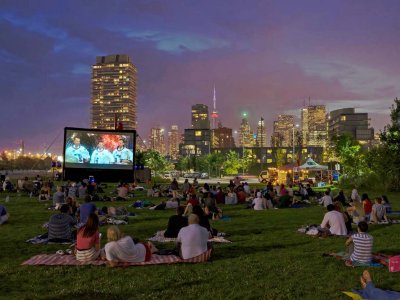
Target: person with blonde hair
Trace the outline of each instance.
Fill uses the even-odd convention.
[[[126,235],[123,235],[120,230],[117,226],[113,225],[108,228],[107,233],[107,238],[108,242],[104,248],[108,266],[115,267],[120,262],[142,262],[150,260],[153,252],[158,251],[151,242],[141,243],[135,243],[131,237]]]

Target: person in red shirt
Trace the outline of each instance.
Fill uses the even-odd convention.
[[[237,191],[237,195],[238,203],[240,204],[244,204],[246,201],[246,194],[243,189],[242,187],[239,187]]]
[[[99,220],[97,214],[91,213],[88,218],[86,224],[78,230],[77,235],[77,239],[75,248],[76,252],[76,259],[80,261],[90,261],[95,260],[99,257],[100,253],[100,245],[99,224]]]
[[[372,201],[371,201],[366,193],[364,193],[361,198],[366,219],[369,220],[370,215],[372,211]]]

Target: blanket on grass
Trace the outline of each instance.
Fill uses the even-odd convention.
[[[380,253],[373,253],[372,256],[372,261],[371,263],[367,263],[353,262],[353,266],[356,267],[379,267],[388,266],[390,257],[391,256]],[[339,260],[343,260],[343,261],[347,260],[348,255],[346,252],[342,251],[341,252],[333,253],[326,253],[322,255],[327,256],[329,256],[334,257]]]
[[[162,234],[157,233],[152,237],[148,238],[147,240],[154,242],[165,243],[172,242],[176,242],[177,239],[175,238],[167,238],[162,235]],[[214,237],[208,240],[208,242],[221,243],[230,243],[232,242],[226,239],[222,236],[216,236],[218,237]]]
[[[70,265],[74,265],[78,266],[85,265],[93,265],[97,266],[106,265],[106,261],[102,260],[98,260],[87,262],[83,262],[76,260],[75,255],[46,254],[41,254],[32,257],[20,265],[41,266],[54,266],[59,265],[63,266]],[[177,256],[173,255],[161,255],[153,254],[151,260],[146,262],[132,263],[121,263],[117,266],[123,267],[134,266],[154,265],[165,264],[188,263],[197,263],[206,262],[211,258],[212,249],[209,250],[200,255],[193,258],[187,259],[183,259]]]
[[[50,242],[48,240],[48,233],[43,233],[45,234],[38,235],[30,239],[26,240],[26,243],[33,244],[62,244],[67,245],[74,244],[74,241],[68,242],[60,242],[62,243]]]

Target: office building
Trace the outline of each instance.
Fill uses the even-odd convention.
[[[283,114],[278,116],[278,120],[274,121],[273,126],[273,132],[271,138],[271,145],[275,147],[288,147],[293,146],[293,136],[294,120],[294,116],[292,115],[285,115]]]
[[[326,108],[324,105],[317,105],[311,106],[311,105],[306,107],[301,110],[301,128],[302,132],[303,146],[313,147],[325,147],[327,142],[327,131]]]
[[[171,159],[175,160],[178,158],[179,154],[179,146],[181,137],[180,136],[178,129],[178,125],[172,125],[169,132],[168,133],[168,154],[171,158]]]
[[[208,106],[203,104],[197,104],[192,106],[192,129],[210,129],[210,124]]]
[[[96,63],[92,67],[92,82],[91,115],[91,127],[98,129],[115,129],[122,126],[123,129],[136,129],[137,125],[136,120],[136,92],[137,70],[128,55],[109,55],[107,56],[97,56]]]
[[[345,108],[336,110],[330,112],[328,118],[328,133],[330,141],[336,136],[340,136],[346,134],[350,136],[361,143],[367,143],[374,140],[374,129],[369,127],[369,122],[368,113],[356,113],[354,108]]]
[[[157,127],[155,128],[151,128],[151,131],[149,139],[149,148],[159,152],[160,154],[164,155],[166,154],[166,150],[164,136],[164,129],[162,128]]]
[[[267,146],[266,133],[265,123],[263,118],[261,118],[257,125],[256,143],[256,147],[265,147]]]
[[[250,125],[247,118],[247,113],[243,113],[242,116],[242,120],[240,125],[239,138],[239,146],[242,147],[253,147],[255,144],[255,140],[252,133]]]
[[[235,147],[234,139],[232,133],[232,128],[222,127],[221,123],[219,123],[218,128],[212,130],[212,148],[218,149],[233,148]]]

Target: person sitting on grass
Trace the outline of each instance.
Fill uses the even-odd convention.
[[[63,204],[60,209],[60,213],[53,215],[50,219],[48,225],[48,238],[49,242],[59,243],[70,242],[75,239],[72,233],[72,227],[77,223],[75,218],[71,217],[70,212],[71,214],[71,207],[67,204]]]
[[[177,241],[177,246],[178,252],[182,259],[189,259],[198,256],[207,251],[208,247],[207,246],[209,234],[207,230],[203,227],[199,225],[199,217],[195,214],[189,214],[188,221],[189,225],[181,229],[178,234]]]
[[[390,213],[392,212],[392,208],[386,195],[382,195],[382,203],[385,207],[386,209],[386,213]]]
[[[179,200],[179,198],[175,198],[171,197],[167,200],[165,208],[168,209],[175,209],[179,206],[179,202],[176,200]]]
[[[347,231],[343,214],[335,210],[335,208],[333,204],[329,204],[327,207],[328,212],[325,214],[322,222],[319,228],[319,230],[323,236],[330,235],[328,234],[342,236],[347,235]]]
[[[347,211],[352,218],[354,223],[358,224],[357,223],[365,220],[365,213],[361,202],[357,200],[355,200],[351,202],[351,206],[347,208]]]
[[[99,224],[99,219],[96,213],[91,213],[88,217],[85,225],[78,230],[77,235],[77,239],[75,248],[76,252],[75,254],[78,261],[91,261],[95,260],[99,257],[100,253],[100,247]]]
[[[257,192],[257,197],[253,199],[252,204],[254,210],[263,210],[267,208],[266,199],[263,197],[262,196],[261,192]]]
[[[50,200],[51,189],[50,188],[48,183],[46,181],[42,187],[41,187],[39,195],[39,201],[46,201]]]
[[[209,231],[211,237],[213,236],[217,236],[218,232],[219,231],[211,227],[208,216],[206,214],[204,210],[198,205],[197,206],[193,206],[192,211],[192,213],[197,215],[199,219],[199,225],[205,228]]]
[[[375,204],[372,207],[371,218],[371,222],[375,222],[388,221],[386,214],[386,208],[382,203],[382,199],[381,197],[377,197],[375,200]]]
[[[59,209],[64,202],[64,195],[63,188],[61,186],[57,186],[57,190],[53,195],[53,206],[57,209]]]
[[[370,274],[368,270],[364,270],[360,278],[361,285],[363,289],[359,291],[355,290],[353,291],[360,295],[362,299],[371,299],[371,300],[375,299],[384,300],[382,299],[389,300],[396,300],[400,299],[400,292],[393,291],[387,290],[383,290],[375,287],[372,281],[371,275]]]
[[[345,261],[347,266],[351,266],[357,263],[368,264],[372,262],[372,257],[373,237],[367,233],[368,229],[368,224],[364,221],[358,223],[358,232],[349,237],[346,242],[346,246],[348,247],[348,252],[350,256],[349,260]]]
[[[330,191],[326,190],[324,193],[324,195],[320,200],[319,198],[319,203],[325,207],[329,206],[328,205],[333,203],[332,198],[330,195]]]
[[[6,209],[3,205],[0,205],[0,225],[6,223],[8,221],[9,217],[9,216]]]
[[[156,252],[157,250],[151,242],[141,243],[135,243],[131,237],[126,235],[123,235],[117,226],[114,225],[109,227],[107,231],[107,238],[108,242],[105,246],[104,250],[107,261],[107,265],[111,267],[118,265],[121,261],[122,263],[126,262],[130,263],[141,262],[149,261],[152,257],[152,253]]]
[[[176,238],[181,228],[182,228],[188,225],[188,221],[187,217],[183,216],[184,212],[184,208],[183,206],[179,206],[176,210],[176,215],[174,215],[169,218],[167,228],[164,233],[164,237],[169,238]]]
[[[85,224],[90,214],[96,213],[97,209],[95,204],[91,202],[91,196],[89,195],[88,194],[85,198],[85,203],[80,206],[78,210],[79,214],[79,223],[81,224]]]
[[[364,211],[366,220],[369,221],[370,219],[370,215],[372,211],[372,203],[367,194],[365,193],[363,193],[361,198]]]

